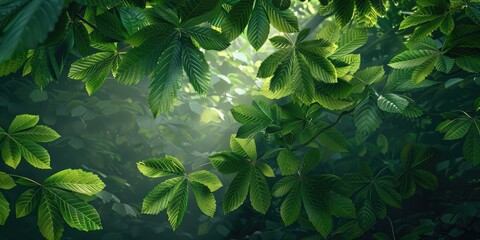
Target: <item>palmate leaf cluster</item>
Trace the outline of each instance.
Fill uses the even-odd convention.
[[[102,191],[106,184],[95,174],[78,169],[65,169],[46,178],[43,183],[39,183],[29,178],[0,171],[0,189],[9,190],[19,185],[29,188],[19,195],[14,206],[16,218],[21,218],[28,215],[38,208],[38,227],[42,235],[48,240],[61,239],[64,229],[64,222],[71,227],[83,231],[89,231],[102,229],[100,217],[95,208],[84,200],[81,196],[94,196]],[[1,152],[6,164],[13,168],[17,167],[22,156],[33,166],[41,169],[50,168],[50,157],[47,151],[35,142],[50,142],[61,136],[54,130],[42,125],[37,125],[39,116],[24,114],[15,116],[6,132],[1,128],[3,144]],[[0,191],[0,225],[4,225],[11,211],[11,206],[4,194]],[[16,182],[13,178],[18,178]]]
[[[44,169],[50,169],[50,156],[45,148],[44,148],[37,143],[52,142],[61,136],[54,130],[46,126],[38,125],[39,117],[35,115],[22,114],[24,115],[19,115],[14,118],[7,130],[0,127],[0,138],[1,154],[5,164],[15,169],[19,165],[22,158],[23,157],[28,163],[37,168]]]
[[[233,211],[242,205],[248,194],[250,197],[250,202],[253,208],[264,215],[270,207],[271,199],[270,190],[265,177],[274,177],[275,175],[272,168],[268,164],[260,162],[257,155],[256,145],[254,141],[246,139],[239,139],[232,135],[230,139],[230,146],[233,152],[221,152],[210,156],[211,163],[220,173],[225,174],[237,173],[235,177],[229,186],[225,194],[222,205],[225,213]]]
[[[223,186],[217,176],[210,172],[205,170],[198,171],[187,174],[183,165],[179,160],[174,157],[168,155],[163,158],[152,158],[141,161],[137,163],[137,167],[142,174],[148,177],[155,178],[170,176],[177,176],[164,181],[159,184],[145,196],[142,205],[142,213],[147,214],[159,214],[162,210],[167,210],[168,220],[174,230],[179,227],[187,210],[189,191],[192,190],[198,206],[203,213],[208,216],[213,217],[216,210],[216,201],[214,197],[213,192]]]
[[[89,231],[102,229],[101,219],[95,208],[73,193],[91,196],[100,192],[106,186],[97,175],[81,170],[66,169],[55,174],[49,177],[41,184],[36,184],[29,181],[17,181],[18,185],[26,185],[29,189],[20,194],[15,205],[15,214],[17,218],[25,217],[38,207],[38,227],[43,236],[47,239],[60,239],[64,230],[64,221],[71,227],[83,231]],[[0,192],[0,216],[2,226],[10,213],[10,207],[4,196]],[[0,171],[1,185],[1,189],[10,189],[16,185],[14,180],[6,173]]]

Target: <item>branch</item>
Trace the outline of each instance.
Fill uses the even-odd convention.
[[[350,110],[348,111],[342,112],[333,123],[321,129],[315,134],[306,142],[305,143],[294,146],[288,150],[293,151],[294,151],[309,145],[312,142],[323,133],[327,130],[334,127],[341,119],[344,116],[352,112],[354,110]]]
[[[94,29],[96,29],[98,28],[91,23],[87,21],[87,20],[77,13],[75,16],[81,20],[83,22],[89,26]]]

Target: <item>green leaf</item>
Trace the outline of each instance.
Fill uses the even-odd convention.
[[[42,190],[41,198],[40,203],[38,209],[38,226],[42,234],[46,239],[51,240],[60,240],[64,230],[62,216],[59,208],[55,200],[55,196],[51,194],[48,190]]]
[[[455,26],[453,16],[452,18],[452,14],[449,14],[445,16],[440,26],[440,30],[443,34],[448,35],[450,35],[452,32]]]
[[[233,152],[245,158],[248,158],[252,160],[256,160],[257,159],[257,155],[255,141],[254,141],[250,139],[243,139],[235,138],[235,135],[231,135],[230,140],[230,146]]]
[[[426,8],[422,8],[419,10],[414,12],[414,13],[403,20],[400,25],[400,29],[403,29],[408,28],[413,26],[417,26],[423,24],[433,21],[438,21],[438,19],[442,18],[445,10],[441,7],[424,7]]]
[[[204,214],[213,218],[214,214],[216,210],[216,202],[213,194],[209,189],[209,188],[201,184],[196,182],[192,182],[191,186],[198,206],[200,209]]]
[[[288,150],[284,149],[282,150],[281,150],[277,158],[277,161],[282,175],[292,175],[297,173],[299,169],[300,165],[298,160],[296,158],[295,154]]]
[[[430,37],[423,37],[413,40],[411,40],[405,43],[405,44],[409,50],[437,50],[437,46],[435,40],[434,40]]]
[[[7,189],[5,190],[11,189],[16,186],[15,182],[11,176],[5,173],[0,171],[0,189]]]
[[[324,202],[319,199],[318,191],[314,187],[304,184],[301,188],[301,192],[302,196],[303,204],[309,220],[313,225],[318,232],[324,237],[329,235],[333,227],[333,221],[331,216],[328,212],[327,206]]]
[[[277,198],[282,197],[292,190],[291,189],[298,183],[298,180],[296,176],[288,176],[284,177],[275,183],[272,188],[272,195]]]
[[[18,218],[26,216],[32,212],[39,204],[41,199],[41,193],[40,188],[35,188],[33,189],[29,189],[22,193],[18,198],[15,206],[16,218]]]
[[[36,142],[50,142],[55,140],[59,138],[60,136],[56,131],[46,126],[41,125],[37,125],[30,129],[24,131],[18,132],[12,134],[10,135],[16,138],[20,138],[33,141]]]
[[[72,28],[75,47],[82,56],[88,55],[91,46],[89,45],[91,44],[89,35],[87,30],[85,26],[80,22],[73,22],[72,24]]]
[[[184,29],[184,31],[196,41],[203,49],[210,50],[215,50],[220,51],[226,49],[230,44],[226,38],[220,33],[214,30],[209,28],[197,27],[191,27],[193,28]]]
[[[448,73],[452,70],[454,63],[454,59],[443,55],[437,59],[435,63],[435,68],[439,71],[443,72],[444,73]]]
[[[304,41],[297,44],[297,47],[303,51],[305,51],[316,55],[325,57],[329,56],[337,49],[337,45],[334,44],[326,40],[322,39],[320,39],[316,40]]]
[[[182,43],[182,59],[183,67],[188,77],[190,82],[195,90],[200,94],[206,94],[211,87],[209,67],[208,63],[206,61],[204,56],[200,50],[196,48],[190,40],[184,40]]]
[[[280,91],[285,88],[290,84],[292,80],[292,76],[294,65],[296,61],[296,55],[294,51],[290,51],[288,56],[284,58],[273,74],[273,76],[270,80],[270,89],[268,89],[274,92],[279,91]]]
[[[140,39],[135,42],[127,40],[131,45],[138,46],[128,51],[124,57],[118,68],[118,74],[116,78],[119,82],[130,85],[138,83],[153,71],[157,65],[159,58],[166,49],[169,49],[168,53],[170,56],[172,49],[171,42],[175,36],[170,25],[166,24],[153,24],[142,29],[132,36],[131,38],[137,37]],[[178,57],[178,61],[180,65],[180,57]],[[180,72],[182,70],[176,70]]]
[[[225,17],[222,22],[221,28],[223,33],[229,41],[231,41],[240,35],[248,24],[252,11],[253,0],[241,0],[236,3]]]
[[[455,58],[455,62],[457,66],[458,66],[462,69],[468,72],[475,73],[476,73],[480,72],[480,57],[476,56],[469,56],[463,55],[465,56],[462,56]]]
[[[415,68],[412,74],[412,79],[414,83],[419,83],[425,80],[425,79],[433,70],[437,61],[438,57],[437,57],[430,59],[425,62],[419,66]]]
[[[125,35],[126,31],[121,20],[117,14],[115,12],[111,11],[106,11],[101,14],[95,16],[95,21],[97,25],[97,28],[100,34],[112,39],[117,40],[123,40]]]
[[[310,69],[312,75],[316,80],[327,83],[336,83],[337,81],[337,75],[335,67],[327,58],[320,56],[312,54],[306,53],[305,52],[301,54],[301,55]]]
[[[437,57],[439,53],[437,50],[409,50],[401,53],[397,55],[392,59],[388,65],[393,68],[400,69],[406,68],[410,68],[420,66],[427,61]]]
[[[227,174],[237,172],[241,170],[249,165],[249,161],[248,161],[233,153],[227,152],[220,152],[209,157],[210,160],[212,164],[219,172],[223,174]]]
[[[379,96],[377,102],[378,107],[382,110],[386,112],[395,113],[402,113],[409,103],[406,99],[396,94],[392,93],[386,93]]]
[[[355,73],[354,77],[359,80],[366,85],[371,85],[376,83],[383,79],[384,74],[385,76],[385,70],[384,72],[383,66],[371,66],[373,67],[368,67],[362,70]]]
[[[330,22],[322,28],[319,31],[316,36],[316,37],[320,39],[324,39],[330,42],[335,43],[340,39],[341,33],[340,34],[341,27],[335,22]]]
[[[374,132],[378,128],[379,128],[382,122],[383,122],[381,113],[380,113],[375,100],[373,97],[367,97],[355,108],[354,113],[354,123],[359,133],[364,136],[367,136]]]
[[[143,9],[136,7],[120,7],[118,9],[120,16],[121,21],[128,35],[130,35],[149,24],[145,13]]]
[[[355,6],[354,1],[350,0],[337,0],[332,2],[333,6],[333,7],[337,21],[343,26],[345,26],[349,23],[352,18],[354,12]]]
[[[286,38],[282,36],[275,36],[269,39],[269,40],[272,45],[277,48],[283,49],[287,49],[292,47],[292,43]]]
[[[341,110],[346,108],[352,105],[355,102],[353,102],[349,100],[343,100],[334,98],[331,96],[324,94],[322,94],[317,92],[316,96],[315,94],[315,99],[317,103],[326,108],[332,110]]]
[[[181,48],[180,42],[178,40],[174,40],[170,45],[163,53],[160,57],[158,64],[154,71],[153,78],[149,88],[148,102],[151,110],[154,116],[164,112],[170,109],[176,98],[178,85],[181,79],[182,75]]]
[[[401,195],[392,188],[384,185],[382,184],[374,184],[375,188],[376,191],[379,196],[385,203],[389,205],[397,208],[401,208]]]
[[[286,226],[293,224],[298,218],[300,215],[302,203],[300,185],[298,184],[293,187],[292,188],[285,199],[282,203],[280,207],[280,214],[285,225]]]
[[[98,193],[104,189],[105,185],[100,178],[96,175],[92,173],[84,171],[80,169],[72,170],[74,169],[65,169],[47,178],[44,182],[44,186],[60,188],[72,191],[78,193],[88,195],[94,195]]]
[[[331,211],[334,216],[340,217],[351,218],[355,218],[356,216],[356,212],[355,207],[351,199],[348,198],[341,195],[332,193],[331,195],[330,193],[330,203]]]
[[[270,22],[273,27],[282,32],[286,32],[289,33],[294,32],[298,32],[299,30],[298,21],[296,17],[293,12],[289,9],[283,10],[276,9],[275,7],[271,5],[271,3],[266,1],[262,1]]]
[[[142,213],[147,214],[157,214],[166,209],[174,193],[175,187],[182,179],[180,176],[175,178],[169,179],[159,184],[144,197],[142,205]]]
[[[217,176],[210,172],[206,170],[202,170],[200,171],[194,172],[188,175],[188,179],[194,182],[196,182],[208,187],[209,191],[213,192],[217,190],[221,187],[223,186]]]
[[[176,186],[174,190],[173,196],[168,204],[167,209],[168,220],[172,226],[173,230],[177,229],[182,221],[188,205],[188,186],[186,180],[181,180]]]
[[[40,169],[50,169],[50,156],[46,149],[34,142],[29,140],[19,139],[17,139],[18,146],[20,150],[21,154],[25,159],[28,162],[33,166]]]
[[[4,225],[9,215],[10,211],[10,206],[4,195],[0,191],[0,225]]]
[[[44,188],[50,195],[54,197],[56,203],[65,221],[73,228],[83,231],[99,230],[102,229],[102,226],[99,215],[93,206],[90,205],[77,197],[71,193],[61,190],[53,188]]]
[[[272,2],[273,6],[281,10],[284,10],[289,8],[291,3],[291,0],[272,0]]]
[[[197,25],[210,20],[214,18],[220,13],[222,1],[218,0],[188,0],[183,2],[180,10],[181,21],[183,26],[192,26]]]
[[[115,58],[117,57],[114,52],[101,52],[94,54],[78,60],[72,64],[69,72],[68,77],[75,79],[86,79],[86,89],[89,94],[90,95],[97,91],[103,83],[110,72],[114,62]]]
[[[226,193],[223,200],[223,209],[225,213],[231,212],[236,209],[241,205],[242,205],[246,198],[248,193],[251,181],[251,176],[254,174],[253,171],[256,170],[249,167],[241,170],[236,176],[230,184]]]
[[[23,115],[18,115],[14,118],[9,127],[8,132],[10,134],[24,130],[28,129],[33,127],[38,123],[39,119],[38,115],[21,114]]]
[[[275,174],[273,170],[268,164],[262,163],[257,163],[256,165],[259,170],[261,171],[264,176],[269,177],[275,177]]]
[[[27,59],[27,52],[19,54],[14,54],[9,60],[5,61],[2,63],[0,63],[0,77],[9,75],[10,74],[16,72],[23,66]]]
[[[337,44],[339,46],[338,47],[335,51],[330,57],[330,58],[335,59],[346,55],[353,52],[354,51],[362,46],[366,43],[368,39],[368,35],[366,30],[364,29],[348,29],[342,34],[341,34]]]
[[[1,152],[3,160],[4,160],[5,164],[15,169],[18,165],[20,163],[21,157],[21,152],[19,147],[17,143],[12,139],[7,139],[3,141],[2,149],[1,147],[2,152]]]
[[[231,112],[235,120],[239,122],[239,123],[252,125],[263,124],[268,124],[272,122],[271,118],[265,114],[265,113],[258,109],[252,106],[244,105],[238,105],[231,109]]]
[[[330,128],[325,131],[321,134],[319,135],[318,139],[321,144],[325,146],[330,150],[332,151],[343,152],[347,152],[347,144],[345,136],[338,130],[335,128]]]
[[[261,171],[257,168],[252,170],[251,176],[250,191],[250,201],[253,208],[260,213],[265,214],[269,208],[271,203],[271,199],[270,190],[265,178]]]
[[[469,130],[471,126],[473,121],[471,119],[465,118],[459,118],[457,122],[456,120],[453,124],[451,124],[443,139],[446,140],[454,140],[462,138],[466,135]]]
[[[155,178],[173,175],[182,175],[185,173],[185,169],[182,163],[176,158],[172,156],[166,155],[165,158],[151,158],[141,161],[137,163],[137,167],[142,174],[148,177]]]
[[[293,78],[297,80],[295,80],[295,86],[291,87],[285,88],[285,96],[292,94],[289,91],[295,90],[295,94],[300,100],[306,104],[312,103],[314,99],[315,95],[315,81],[313,77],[310,72],[310,70],[305,62],[302,58],[298,58],[297,57],[298,61],[294,63],[294,67]],[[277,92],[280,93],[282,92]]]
[[[473,125],[470,130],[465,139],[465,142],[463,146],[463,152],[466,159],[474,165],[474,166],[479,164],[480,162],[480,123],[478,120],[474,120]]]
[[[291,49],[282,49],[278,51],[277,51],[270,55],[263,61],[258,70],[257,75],[258,78],[267,78],[273,75],[278,66],[285,60],[285,58],[289,57],[291,53]]]
[[[248,23],[247,34],[248,40],[253,47],[257,50],[261,48],[265,42],[267,40],[270,28],[269,21],[267,14],[264,9],[261,1],[256,1],[251,17]]]
[[[47,37],[50,31],[54,30],[55,24],[62,11],[64,0],[53,0],[49,1],[37,0],[31,0],[20,8],[6,25],[3,29],[3,34],[0,38],[0,64],[10,58],[14,52],[23,52],[30,49],[35,48],[38,44],[43,42]]]
[[[418,169],[416,169],[412,171],[411,174],[416,177],[416,182],[421,186],[426,189],[434,190],[435,189],[438,187],[438,181],[435,175],[430,172],[424,170]]]
[[[465,14],[473,21],[477,24],[480,24],[480,4],[478,3],[470,3],[466,9],[465,7]]]
[[[114,6],[114,4],[118,4],[117,0],[74,0],[77,2],[84,5],[89,6],[96,6],[102,8],[106,8]]]
[[[375,215],[373,211],[373,208],[369,200],[364,200],[364,201],[360,208],[358,212],[357,219],[359,225],[363,230],[367,230],[371,228],[375,225],[376,221],[376,219]]]

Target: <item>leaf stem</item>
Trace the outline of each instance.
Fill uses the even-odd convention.
[[[393,240],[396,240],[394,228],[392,220],[387,216],[386,217],[388,220],[389,221],[392,233],[392,236]]]
[[[294,41],[292,40],[290,36],[286,33],[284,33],[284,34],[289,41],[290,41],[292,45],[295,45]]]
[[[194,170],[202,167],[207,165],[212,164],[210,162],[206,162],[206,163],[201,164],[192,168],[191,170],[193,171]]]
[[[34,180],[27,177],[22,176],[14,174],[8,174],[8,173],[6,174],[12,177],[15,177],[23,179],[33,183],[41,187],[43,186],[43,185]]]
[[[389,167],[387,166],[385,167],[377,173],[375,177],[372,179],[375,179],[384,171]]]

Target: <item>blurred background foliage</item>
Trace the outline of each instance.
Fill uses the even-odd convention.
[[[300,216],[297,224],[285,227],[279,215],[281,200],[274,197],[270,210],[264,215],[256,213],[249,204],[245,204],[235,211],[225,215],[219,208],[214,218],[205,217],[196,207],[189,207],[182,224],[176,231],[172,231],[165,215],[140,215],[142,199],[157,183],[139,174],[135,162],[154,156],[172,155],[182,160],[187,170],[212,169],[208,157],[216,152],[229,149],[229,138],[240,126],[230,114],[230,109],[239,105],[250,105],[254,98],[281,105],[289,103],[288,99],[269,100],[262,95],[262,80],[256,78],[257,70],[263,60],[275,49],[269,42],[256,52],[244,34],[231,42],[231,47],[221,51],[205,50],[206,58],[211,68],[213,88],[204,96],[199,96],[190,85],[183,85],[172,111],[153,117],[147,102],[148,85],[145,81],[133,86],[125,86],[109,78],[93,96],[88,96],[83,82],[67,78],[65,72],[54,82],[40,90],[31,76],[23,77],[21,72],[2,77],[0,81],[0,126],[7,126],[15,115],[26,113],[39,115],[42,122],[56,130],[63,137],[47,146],[52,158],[52,170],[40,171],[22,162],[16,171],[20,174],[42,179],[58,170],[68,168],[81,168],[98,174],[107,186],[92,203],[99,211],[105,229],[88,233],[66,229],[63,239],[155,239],[159,237],[168,239],[323,239],[315,230],[304,214]],[[363,239],[392,239],[392,229],[397,239],[475,239],[480,233],[480,203],[478,170],[462,157],[462,141],[443,141],[441,134],[435,131],[436,126],[446,118],[456,118],[454,110],[475,113],[480,90],[479,75],[455,70],[450,73],[435,72],[428,78],[436,81],[430,86],[413,91],[409,95],[423,109],[424,115],[413,119],[385,113],[382,126],[364,142],[359,138],[351,115],[345,115],[335,127],[345,136],[346,142],[338,151],[317,143],[322,152],[317,172],[341,175],[361,170],[378,174],[386,173],[401,178],[402,171],[410,166],[402,163],[401,151],[408,152],[408,144],[418,145],[432,153],[433,158],[423,164],[422,169],[435,173],[438,182],[430,191],[417,186],[414,196],[402,201],[402,208],[389,208],[388,215],[363,235]],[[415,1],[387,1],[387,13],[368,29],[368,42],[356,52],[361,52],[361,69],[370,66],[386,65],[393,57],[405,49],[404,42],[411,29],[399,30],[400,22],[415,9]],[[314,34],[334,20],[334,14],[316,1],[302,2],[293,0],[291,8],[298,18],[300,29],[309,28]],[[20,219],[10,219],[0,230],[0,239],[41,239],[34,216]],[[278,145],[267,136],[260,134],[256,139],[258,152],[264,153]],[[356,236],[347,225],[337,224],[345,228],[336,228],[329,239],[347,239]],[[332,123],[337,119],[336,112],[323,109],[318,112],[318,118]],[[223,188],[215,193],[218,205],[227,188]],[[226,187],[233,177],[227,175],[220,177]],[[4,194],[11,200],[20,193],[15,190]],[[375,85],[377,92],[385,86],[384,80]],[[433,39],[445,38],[440,32],[433,32]],[[75,61],[71,55],[66,61],[68,65]],[[279,35],[273,27],[269,36]],[[267,159],[267,163],[275,163],[275,159]],[[271,187],[275,179],[267,179]]]

